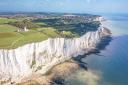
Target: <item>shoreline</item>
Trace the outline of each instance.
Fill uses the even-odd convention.
[[[62,63],[57,65],[53,68],[52,68],[48,74],[44,75],[38,74],[34,74],[28,77],[24,78],[19,82],[14,84],[15,85],[24,85],[33,84],[36,85],[34,84],[39,85],[47,85],[58,84],[62,84],[63,83],[63,79],[67,76],[68,76],[72,73],[78,70],[79,69],[81,69],[79,65],[74,61],[71,61],[70,59],[70,61]]]
[[[58,68],[62,64],[63,67],[63,63],[70,67],[69,69],[72,68],[76,69],[79,68],[84,68],[84,70],[88,70],[87,69],[86,63],[85,63],[80,60],[84,57],[82,57],[79,59],[76,57],[76,60],[74,56],[78,56],[84,54],[93,53],[97,44],[100,43],[101,39],[106,36],[110,36],[111,34],[109,29],[103,27],[99,27],[99,29],[94,32],[89,32],[78,38],[70,38],[72,39],[66,38],[50,38],[46,40],[39,42],[34,43],[30,43],[20,47],[12,49],[0,49],[0,57],[2,60],[4,56],[5,58],[10,56],[10,58],[9,58],[11,61],[9,65],[10,67],[7,67],[7,69],[3,67],[2,68],[1,73],[3,72],[3,75],[1,74],[2,82],[6,81],[6,79],[8,83],[8,81],[12,84],[16,81],[25,77],[30,75],[33,76],[36,74],[46,75],[53,70]],[[73,45],[77,45],[73,53],[70,48],[68,49],[69,51],[70,52],[64,50],[66,50],[66,47],[68,48],[68,44],[65,48],[62,46],[70,42],[72,42]],[[72,59],[72,56],[75,61],[75,63],[70,63],[71,65],[75,65],[76,68],[72,67],[66,63],[64,62],[71,59]],[[56,55],[54,52],[50,52],[54,49],[59,52]],[[57,49],[57,44],[61,44],[60,46],[60,50]],[[56,81],[56,76],[52,76],[51,78]],[[67,74],[70,74],[66,68],[66,72],[62,73],[64,75],[67,71]],[[21,66],[24,71],[23,70],[20,74],[20,68]],[[29,49],[33,50],[31,51],[29,50],[26,54],[25,50],[26,51]],[[103,18],[104,17],[99,17],[98,21]],[[3,60],[0,64],[4,65],[3,62],[4,62]],[[8,75],[7,76],[7,77],[4,77],[4,74]],[[55,75],[54,71],[51,75]],[[10,75],[10,79],[8,80],[7,79]],[[73,48],[75,47],[71,45],[71,48]],[[15,65],[14,61],[18,63]],[[88,38],[90,37],[94,37],[94,39],[92,38]],[[56,58],[52,57],[54,56],[58,57]],[[37,58],[39,57],[43,57],[45,58]],[[5,69],[4,73],[2,70]],[[47,63],[50,61],[52,63]],[[17,68],[17,66],[18,64],[19,68]],[[12,71],[7,71],[10,69]],[[29,57],[29,56],[33,56],[34,57]],[[13,68],[14,69],[10,68],[12,66]],[[23,62],[23,59],[24,60],[26,61]],[[28,58],[24,57],[27,56]],[[17,72],[16,74],[13,73]],[[61,52],[62,50],[62,54],[60,52]],[[29,67],[30,65],[31,67],[31,68]],[[12,73],[14,74],[10,74],[10,73]],[[54,46],[55,43],[55,48]],[[82,49],[81,46],[83,47]],[[20,53],[25,53],[23,54]],[[15,55],[15,60],[14,58]],[[7,61],[6,58],[5,60]],[[56,69],[55,72],[57,71]],[[91,41],[91,45],[90,43]],[[80,44],[82,43],[82,45]],[[79,45],[79,49],[78,47]],[[37,55],[38,57],[36,57]],[[59,57],[59,61],[58,59]],[[51,60],[52,58],[52,62]],[[5,80],[3,79],[5,78]],[[51,50],[48,50],[49,49]],[[59,53],[59,56],[58,54]],[[7,54],[9,55],[6,55]],[[23,64],[24,63],[24,66]],[[6,68],[6,65],[5,66]]]
[[[45,74],[45,72],[48,73],[46,72],[52,69],[50,68],[54,69],[53,66],[57,65],[80,55],[87,54],[95,50],[98,43],[100,43],[101,39],[104,37],[110,36],[110,32],[107,29],[103,28],[95,32],[90,32],[80,38],[76,39],[61,40],[61,43],[58,39],[53,42],[52,38],[47,44],[46,42],[42,44],[38,45],[40,44],[35,45],[29,46],[25,49],[21,49],[17,50],[7,51],[8,55],[6,56],[3,55],[2,52],[5,54],[6,54],[6,50],[5,52],[4,49],[1,53],[1,56],[2,60],[4,56],[4,58],[8,58],[8,57],[13,61],[9,62],[7,62],[11,64],[8,64],[13,66],[13,69],[9,67],[5,63],[5,66],[1,68],[6,70],[0,72],[6,73],[6,74],[11,72],[14,71],[12,75],[7,75],[7,77],[3,74],[1,74],[1,76],[4,82],[4,78],[6,78],[7,80],[8,76],[12,77],[12,80],[8,80],[11,81],[16,81],[16,77],[18,78],[20,77],[21,79],[27,76],[28,74],[28,76],[32,73],[30,72],[37,74]],[[86,70],[86,65],[77,59],[76,60],[80,63],[76,63],[80,66],[85,68]],[[18,65],[22,65],[19,67],[22,67],[23,71],[22,72],[18,69],[20,68],[14,68]],[[56,45],[60,44],[60,50],[58,50],[58,47],[55,48],[51,46],[58,46]],[[65,45],[64,42],[65,41],[67,49],[62,46]],[[30,51],[26,52],[28,49],[29,48],[30,50],[30,47],[32,51],[28,50]],[[71,44],[74,44],[72,45],[70,45],[70,49],[69,46],[69,41],[70,43]],[[53,53],[55,52],[51,50],[57,50],[55,51],[56,55]],[[14,73],[15,71],[19,71],[16,74]],[[33,57],[32,54],[31,56],[32,52],[34,52]],[[34,63],[33,64],[33,59],[36,62]],[[45,53],[42,54],[42,51],[44,51]],[[88,39],[88,37],[91,37],[91,39]],[[74,48],[74,51],[72,51],[72,48]],[[1,64],[3,65],[3,63],[1,60]],[[8,71],[6,68],[4,67],[8,67]],[[14,59],[14,55],[15,57],[17,60]],[[87,44],[90,42],[91,42],[91,44]],[[33,66],[30,68],[31,64]],[[47,45],[49,46],[51,47],[47,47]],[[26,56],[28,56],[27,58],[26,60]],[[14,63],[15,61],[18,63]],[[96,36],[96,37],[93,36],[97,35]],[[76,46],[76,48],[73,47]],[[81,48],[82,46],[83,48],[83,49]],[[26,61],[30,60],[29,61],[29,62]],[[23,53],[25,54],[20,54]],[[34,46],[34,48],[32,47]],[[78,47],[79,45],[79,49]],[[41,51],[41,55],[40,53]],[[57,51],[58,53],[56,53]],[[49,56],[48,54],[49,52]],[[59,55],[57,54],[59,53]],[[55,43],[56,42],[58,43]],[[42,47],[43,46],[45,47]],[[38,49],[35,49],[36,48]],[[47,54],[46,52],[47,51]],[[36,53],[37,52],[39,53]],[[67,54],[68,53],[70,54]],[[37,57],[34,57],[35,56]],[[10,69],[12,70],[9,70]]]
[[[24,78],[19,82],[18,82],[15,84],[13,85],[27,85],[32,84],[41,85],[45,84],[43,85],[51,85],[55,84],[55,85],[57,84],[62,85],[66,82],[64,82],[66,77],[67,77],[78,71],[82,69],[83,71],[88,72],[88,68],[87,63],[81,61],[82,59],[87,57],[87,55],[94,54],[100,53],[98,52],[103,49],[109,44],[109,42],[111,41],[107,40],[104,42],[108,42],[107,44],[103,44],[103,48],[99,48],[98,47],[99,51],[93,51],[91,53],[79,56],[75,57],[77,58],[72,58],[72,59],[57,65],[52,68],[48,73],[44,75],[40,74],[34,74],[28,77]],[[102,43],[104,43],[103,41]]]

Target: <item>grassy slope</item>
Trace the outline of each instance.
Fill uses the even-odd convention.
[[[0,25],[0,32],[12,32],[17,31],[17,27],[12,26],[7,24],[2,24],[4,25]]]
[[[18,33],[14,32],[7,32],[5,33],[0,33],[0,48],[10,48],[15,40],[20,39],[18,38],[22,37],[22,35]]]
[[[55,37],[60,37],[60,36],[56,30],[51,28],[39,28],[35,30],[31,30],[27,32],[19,32],[21,33],[15,32],[1,32],[0,35],[0,48],[7,48],[7,49],[11,48],[15,48],[23,45],[26,44],[34,42],[38,42],[48,39],[50,37],[54,38]]]

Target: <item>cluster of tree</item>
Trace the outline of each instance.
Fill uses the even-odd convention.
[[[26,20],[20,21],[9,23],[10,24],[17,27],[21,29],[28,29],[35,28],[39,27],[37,24],[33,23],[29,20],[25,19]]]
[[[86,23],[82,23],[74,24],[66,25],[56,26],[54,27],[60,31],[70,31],[76,34],[81,35],[82,35],[87,32],[92,31],[96,31],[100,25],[100,22],[90,22]]]
[[[59,30],[60,31],[70,31],[79,35],[83,35],[85,33],[89,31],[93,31],[97,30],[97,29],[100,25],[101,23],[98,21],[92,21],[94,20],[91,21],[87,20],[87,21],[84,19],[80,18],[72,19],[67,19],[55,18],[52,18],[48,19],[39,19],[32,21],[35,22],[40,22],[44,23],[48,26],[54,27],[55,28]]]

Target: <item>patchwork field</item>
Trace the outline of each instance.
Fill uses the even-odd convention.
[[[36,18],[41,16],[36,15],[36,16],[31,15],[19,16],[15,15],[15,16],[12,15],[8,17],[1,17],[0,20],[0,49],[9,49],[16,48],[23,45],[31,43],[38,42],[45,40],[49,38],[62,37],[69,38],[78,37],[84,34],[89,31],[95,31],[100,26],[100,22],[96,21],[92,21],[98,16],[87,15],[83,16],[79,15],[80,16],[69,17],[67,18],[62,15],[57,15],[56,17],[52,15],[48,16],[46,17],[48,18]]]

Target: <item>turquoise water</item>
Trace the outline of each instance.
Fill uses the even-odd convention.
[[[113,35],[112,33],[113,38],[111,42],[107,45],[105,49],[100,51],[100,53],[98,55],[94,54],[89,55],[81,61],[83,61],[87,63],[87,65],[88,71],[82,70],[80,70],[73,74],[69,76],[66,80],[66,85],[128,85],[128,17],[123,15],[116,15],[110,16],[104,16],[109,20],[105,22],[103,22],[103,26],[105,26],[109,28],[112,31]]]

